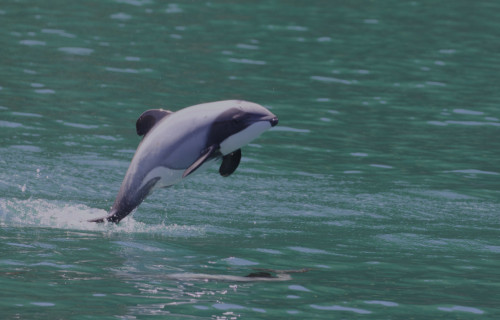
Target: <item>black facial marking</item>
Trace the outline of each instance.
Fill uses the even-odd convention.
[[[243,130],[251,124],[246,121],[247,116],[245,112],[237,108],[232,108],[225,111],[216,118],[210,129],[209,135],[207,138],[207,146],[216,143],[220,143],[228,137],[234,134]]]

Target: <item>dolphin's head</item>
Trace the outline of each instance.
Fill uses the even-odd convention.
[[[234,105],[230,105],[223,111],[219,114],[211,126],[209,134],[209,140],[219,144],[221,153],[224,155],[228,154],[240,148],[256,138],[265,131],[278,124],[278,118],[266,108],[257,104],[245,101],[234,101]]]

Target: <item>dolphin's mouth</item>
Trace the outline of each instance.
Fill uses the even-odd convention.
[[[279,120],[278,121],[278,117],[272,114],[268,115],[267,115],[260,117],[253,121],[268,121],[271,125],[273,127],[277,125]]]

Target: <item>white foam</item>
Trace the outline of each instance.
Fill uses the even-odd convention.
[[[104,209],[92,208],[82,204],[69,203],[56,200],[34,199],[8,199],[0,198],[0,226],[16,226],[50,228],[91,231],[97,231],[109,233],[145,233],[162,234],[180,236],[197,236],[205,234],[205,226],[188,226],[162,223],[153,225],[137,221],[130,215],[118,224],[108,223],[92,223],[87,221],[89,220],[105,216],[108,214]]]
[[[65,228],[87,230],[97,230],[97,225],[88,223],[87,220],[100,216],[106,215],[105,211],[101,209],[90,208],[84,205],[78,204],[68,204],[63,202],[40,199],[28,199],[24,200],[18,199],[0,199],[0,220],[7,225],[17,225],[39,227],[48,227]]]

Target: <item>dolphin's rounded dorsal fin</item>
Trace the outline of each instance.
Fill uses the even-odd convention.
[[[162,119],[167,116],[173,113],[172,111],[160,109],[150,109],[141,114],[141,115],[136,122],[136,130],[138,135],[141,136],[145,135],[155,125]]]

